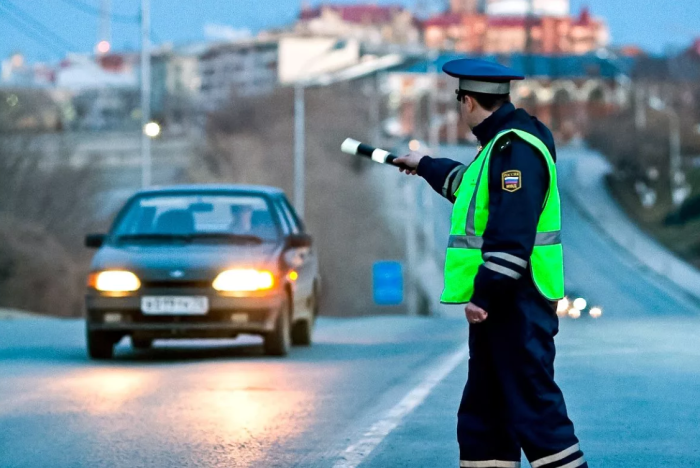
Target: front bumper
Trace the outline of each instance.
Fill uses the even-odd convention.
[[[162,290],[144,290],[132,295],[115,297],[100,294],[95,291],[89,291],[86,297],[87,328],[92,331],[106,331],[126,335],[153,338],[217,338],[232,337],[242,333],[260,334],[272,331],[284,298],[283,293],[271,292],[263,295],[239,297],[223,296],[209,290],[193,289],[175,290],[169,288]],[[146,296],[207,296],[209,301],[209,311],[202,315],[146,315],[141,312],[141,297]],[[121,320],[117,322],[105,322],[105,314],[121,314]]]

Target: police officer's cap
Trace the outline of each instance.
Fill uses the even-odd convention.
[[[459,91],[466,91],[478,93],[500,95],[509,94],[511,81],[519,80],[523,80],[524,76],[512,69],[496,63],[478,59],[458,59],[446,63],[443,67],[443,71],[449,75],[454,77],[459,78]]]

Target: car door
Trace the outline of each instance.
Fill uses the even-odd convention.
[[[317,263],[315,253],[315,248],[313,245],[309,247],[291,248],[287,250],[286,255],[289,264],[293,266],[293,270],[298,274],[297,280],[293,281],[295,309],[295,318],[308,317],[313,316],[313,305],[314,283],[317,276]],[[283,219],[283,223],[287,226],[290,235],[294,235],[305,234],[305,229],[303,223],[298,217],[296,213],[285,197],[282,196],[277,199],[277,206]]]

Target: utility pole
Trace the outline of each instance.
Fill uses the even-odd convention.
[[[438,157],[440,142],[440,133],[441,127],[445,120],[443,116],[439,116],[439,98],[440,94],[439,85],[439,76],[437,62],[439,55],[437,51],[431,51],[428,56],[429,63],[428,70],[430,78],[429,100],[428,107],[429,130],[428,143],[432,157]],[[423,184],[423,207],[427,214],[427,222],[424,223],[424,238],[428,255],[433,255],[435,248],[435,233],[434,218],[430,214],[433,210],[433,201],[432,192],[427,184]]]
[[[382,147],[380,139],[381,139],[381,105],[383,101],[382,89],[382,85],[384,78],[383,74],[379,72],[376,72],[373,78],[373,92],[370,98],[370,119],[372,127],[372,140],[377,147]]]
[[[406,269],[405,302],[408,316],[414,316],[418,314],[418,296],[416,276],[418,273],[417,243],[416,196],[416,186],[410,178],[403,179],[403,195],[406,205],[406,209],[404,214]]]
[[[303,220],[305,212],[305,85],[301,80],[297,80],[294,88],[295,106],[294,104],[295,124],[294,151],[294,205],[297,212]]]
[[[302,76],[296,78],[294,86],[294,199],[294,205],[296,210],[300,217],[304,218],[305,208],[305,93],[306,87],[314,86],[314,81],[308,77],[308,69],[311,65],[329,52],[336,50],[340,50],[345,47],[345,41],[336,40],[330,49],[324,51],[320,54],[303,63],[299,68]]]
[[[646,129],[647,122],[646,111],[646,98],[645,91],[642,87],[641,83],[638,82],[636,86],[634,86],[635,106],[635,126],[638,131],[642,131]]]
[[[534,68],[532,55],[534,51],[533,28],[533,24],[535,16],[534,13],[534,0],[528,0],[528,8],[525,20],[526,37],[525,50],[525,72],[526,76],[531,77],[534,75]]]
[[[141,137],[142,187],[150,187],[152,178],[151,139],[145,132],[146,126],[149,122],[151,117],[150,101],[151,89],[151,62],[150,23],[150,0],[142,0],[141,7],[141,30],[142,34],[141,43],[141,128],[140,126]]]

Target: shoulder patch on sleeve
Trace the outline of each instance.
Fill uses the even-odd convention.
[[[502,173],[502,190],[509,192],[516,192],[522,188],[522,176],[521,171],[517,170],[510,170]]]

